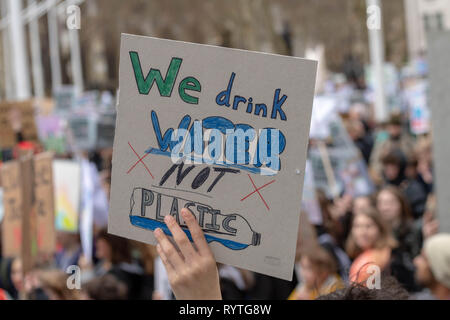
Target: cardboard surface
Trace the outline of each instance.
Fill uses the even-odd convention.
[[[152,231],[158,226],[164,229],[163,216],[170,213],[184,225],[179,212],[182,207],[189,207],[199,221],[217,261],[290,281],[293,273],[307,147],[317,62],[304,59],[122,34],[120,65],[120,92],[114,144],[109,233],[151,244],[156,244]],[[230,136],[239,128],[246,133],[257,133],[246,146],[239,145],[238,150],[247,150],[249,154],[235,153]],[[188,140],[191,135],[178,130],[179,126],[188,130],[195,136],[190,142],[176,143],[176,133]],[[279,155],[269,148],[278,143]],[[174,129],[174,144],[170,143]],[[176,158],[182,152],[184,157]]]

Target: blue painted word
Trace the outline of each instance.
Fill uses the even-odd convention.
[[[238,110],[239,104],[247,104],[246,111],[248,113],[254,113],[254,115],[261,116],[267,119],[268,113],[268,108],[266,104],[262,103],[254,103],[252,97],[248,98],[248,100],[244,97],[237,95],[235,95],[233,100],[232,107],[233,110]],[[277,119],[279,113],[281,120],[286,121],[287,117],[285,113],[282,108],[288,97],[284,95],[280,98],[281,89],[276,89],[274,95],[272,106],[272,109],[270,117],[272,119]],[[231,107],[230,101],[232,88],[236,74],[233,72],[231,75],[227,88],[227,89],[219,93],[216,97],[216,104],[221,106]]]
[[[192,161],[197,164],[204,163],[210,164],[229,165],[242,169],[242,165],[246,166],[251,165],[257,169],[264,165],[274,171],[279,171],[281,166],[280,155],[284,151],[286,144],[286,138],[280,130],[272,128],[260,129],[258,133],[254,128],[247,124],[235,124],[231,121],[223,117],[215,116],[193,121],[189,115],[185,115],[180,122],[176,131],[172,128],[167,129],[163,135],[156,111],[151,111],[151,117],[154,131],[160,154],[171,156],[174,163],[178,162],[181,157],[185,163]],[[154,148],[150,148],[147,152],[156,153]]]

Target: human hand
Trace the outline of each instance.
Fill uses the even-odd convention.
[[[181,214],[188,227],[195,246],[192,245],[187,236],[172,216],[167,215],[164,220],[172,235],[174,240],[180,251],[179,252],[160,228],[156,229],[154,233],[158,243],[157,250],[166,269],[171,286],[175,296],[179,300],[222,300],[219,282],[219,275],[214,257],[205,239],[203,232],[192,213],[188,209],[182,208]]]
[[[434,218],[434,216],[432,212],[428,211],[427,213],[426,211],[423,217],[423,223],[422,230],[423,238],[426,239],[432,236],[433,235],[438,233],[439,229],[439,224],[438,220]]]

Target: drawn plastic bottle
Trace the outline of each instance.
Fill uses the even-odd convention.
[[[157,228],[162,229],[167,235],[172,236],[164,221],[164,215],[171,214],[176,219],[190,240],[192,241],[191,235],[186,225],[179,214],[183,207],[188,208],[195,215],[198,222],[204,232],[207,242],[218,242],[230,249],[235,250],[241,250],[246,248],[251,245],[256,246],[260,245],[261,239],[261,234],[254,231],[245,218],[238,214],[231,214],[227,215],[221,214],[219,210],[214,209],[210,206],[204,204],[170,195],[163,194],[157,191],[141,188],[135,188],[132,193],[130,200],[130,223],[135,226],[153,231]]]

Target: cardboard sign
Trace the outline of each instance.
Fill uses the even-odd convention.
[[[53,160],[54,192],[55,200],[56,230],[67,232],[77,232],[79,225],[78,217],[79,216],[81,181],[81,170],[79,162],[68,160]]]
[[[4,257],[17,257],[21,255],[22,232],[22,198],[21,183],[20,166],[19,162],[10,162],[2,164],[0,171],[3,188],[3,198],[4,212],[5,210],[2,226],[2,253]]]
[[[317,62],[296,58],[122,34],[120,66],[120,90],[114,146],[110,211],[108,227],[109,233],[152,244],[157,244],[152,232],[158,227],[170,234],[162,220],[166,214],[174,215],[189,236],[186,226],[179,213],[182,207],[188,207],[196,217],[218,262],[223,263],[288,280],[292,279],[307,148]]]
[[[39,253],[48,254],[54,253],[56,238],[54,228],[55,221],[54,214],[52,164],[52,154],[38,154],[34,159],[23,160],[5,163],[1,169],[1,173],[3,184],[3,204],[5,211],[2,234],[3,254],[8,257],[22,256],[28,269],[32,268]]]
[[[35,113],[33,103],[30,99],[29,101],[17,102],[12,103],[12,107],[18,109],[21,115],[21,132],[23,136],[23,139],[27,141],[38,142],[38,134],[35,117]]]
[[[0,148],[13,148],[17,142],[16,131],[21,131],[23,139],[27,141],[38,142],[38,136],[33,103],[30,99],[30,101],[14,102],[8,102],[0,103]],[[12,123],[14,123],[14,128]]]
[[[11,109],[9,103],[0,103],[0,148],[11,148],[15,146],[16,142],[16,134],[13,129],[11,125],[10,114]]]
[[[450,232],[450,215],[448,209],[450,206],[450,168],[447,163],[450,158],[450,146],[449,142],[450,130],[450,85],[449,81],[450,57],[448,53],[450,49],[450,32],[439,32],[430,34],[429,41],[429,49],[430,75],[429,100],[432,117],[433,150],[434,170],[434,176],[436,179],[437,208],[441,232]]]
[[[39,252],[49,254],[54,253],[56,244],[55,219],[53,177],[52,161],[53,157],[51,153],[43,153],[36,156],[34,160],[35,197],[38,233],[37,235]]]
[[[69,121],[69,127],[71,131],[73,138],[73,144],[72,149],[87,150],[91,150],[95,149],[97,138],[97,116],[94,114],[86,114],[78,115],[80,114],[75,114],[70,116]]]
[[[37,237],[38,231],[35,195],[33,168],[33,158],[31,152],[27,155],[22,157],[19,162],[20,164],[21,186],[22,202],[22,233],[21,254],[23,274],[27,274],[31,270],[32,270],[37,261],[38,255],[38,244]]]

